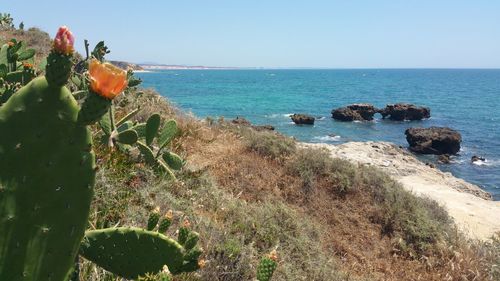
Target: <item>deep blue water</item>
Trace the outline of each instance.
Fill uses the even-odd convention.
[[[143,86],[154,88],[182,109],[190,111],[200,118],[223,116],[227,119],[242,116],[257,124],[270,124],[283,133],[307,142],[341,143],[347,141],[390,141],[407,147],[404,132],[406,128],[414,126],[448,126],[461,132],[463,140],[462,149],[451,165],[438,165],[441,169],[479,185],[493,194],[496,200],[500,200],[500,70],[169,70],[138,74],[144,81]],[[397,122],[381,120],[379,114],[374,122],[358,123],[344,123],[331,119],[331,109],[358,102],[367,102],[382,108],[386,103],[407,102],[430,107],[432,117],[428,120],[412,122]],[[295,126],[287,115],[292,113],[307,113],[320,118],[314,126]],[[486,165],[479,166],[469,163],[472,155],[484,156],[487,160]],[[426,156],[424,160],[433,161],[434,157]],[[332,133],[341,136],[335,138],[329,137]]]

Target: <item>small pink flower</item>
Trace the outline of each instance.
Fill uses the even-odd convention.
[[[68,55],[72,54],[74,51],[74,37],[71,31],[65,26],[61,26],[58,31],[54,40],[53,45],[54,50],[61,54]]]

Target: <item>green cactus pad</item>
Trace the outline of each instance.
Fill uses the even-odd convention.
[[[147,164],[154,166],[158,165],[157,164],[157,162],[155,158],[152,150],[145,144],[139,141],[137,143],[138,148],[145,160]]]
[[[135,125],[130,121],[127,121],[122,124],[118,126],[116,130],[119,132],[122,132],[129,129],[133,129],[131,128]],[[137,135],[137,132],[136,133]]]
[[[163,266],[166,264],[171,272],[175,274],[179,272],[184,264],[184,251],[181,245],[175,241],[159,233],[136,228],[121,227],[98,230],[87,231],[80,251],[81,255],[87,259],[92,261],[103,268],[120,276],[125,278],[134,279],[149,273],[156,273],[162,270]]]
[[[119,142],[123,144],[127,144],[130,145],[135,143],[136,141],[137,143],[138,136],[136,132],[136,131],[129,129],[118,133],[116,139]]]
[[[164,147],[176,136],[178,129],[177,124],[175,120],[170,120],[168,121],[167,121],[162,130],[159,137],[158,142],[160,149]]]
[[[160,125],[161,119],[159,114],[152,114],[148,119],[146,123],[146,129],[145,133],[146,143],[149,147],[151,145],[154,139],[158,133],[158,130]]]
[[[91,149],[91,136],[86,127],[77,125],[78,104],[66,88],[50,86],[44,77],[38,77],[22,88],[0,107],[0,131],[2,135],[0,139],[0,280],[18,281],[39,280],[47,280],[56,281],[65,280],[71,269],[86,227],[93,190],[95,171],[95,157]]]
[[[165,152],[162,156],[163,159],[168,166],[175,170],[180,170],[184,164],[184,163],[181,157],[176,154],[172,152]]]
[[[140,108],[137,108],[130,112],[117,122],[116,125],[118,127],[120,126],[131,119],[132,118],[140,111]]]

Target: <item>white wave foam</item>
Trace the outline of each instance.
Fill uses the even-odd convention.
[[[333,141],[337,142],[341,140],[341,136],[330,136],[326,135],[328,136],[318,136],[313,138],[313,139],[324,142],[327,141]]]
[[[483,161],[480,160],[472,162],[472,164],[479,166],[495,166],[500,165],[500,161],[498,160],[490,160],[486,159]]]
[[[288,114],[277,113],[273,114],[269,114],[265,115],[265,117],[270,118],[288,118],[286,119],[290,118],[291,115],[294,115],[292,114]]]

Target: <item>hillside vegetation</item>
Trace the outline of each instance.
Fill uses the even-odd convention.
[[[169,148],[187,161],[185,167],[176,173],[176,180],[161,176],[143,162],[138,150],[132,149],[128,154],[95,142],[98,166],[96,190],[89,223],[90,227],[133,225],[146,226],[149,212],[158,207],[162,210],[174,209],[174,226],[179,226],[186,217],[190,220],[195,230],[200,233],[206,266],[196,272],[177,275],[174,280],[254,280],[259,259],[274,249],[278,251],[279,263],[272,280],[500,280],[500,240],[497,236],[487,242],[469,241],[458,231],[444,209],[431,200],[414,196],[383,173],[373,168],[355,165],[343,160],[331,158],[326,151],[302,148],[292,139],[270,131],[258,131],[246,126],[233,124],[221,118],[200,120],[172,106],[167,100],[151,89],[136,89],[115,100],[116,115],[120,117],[137,108],[139,112],[131,121],[143,122],[154,113],[159,113],[163,120],[175,119],[181,129]],[[46,33],[34,28],[25,31],[11,29],[0,31],[2,43],[14,36],[38,51],[37,57],[45,57],[50,48],[50,40]],[[81,258],[79,280],[123,280]],[[97,126],[93,126],[94,140],[103,134]]]

